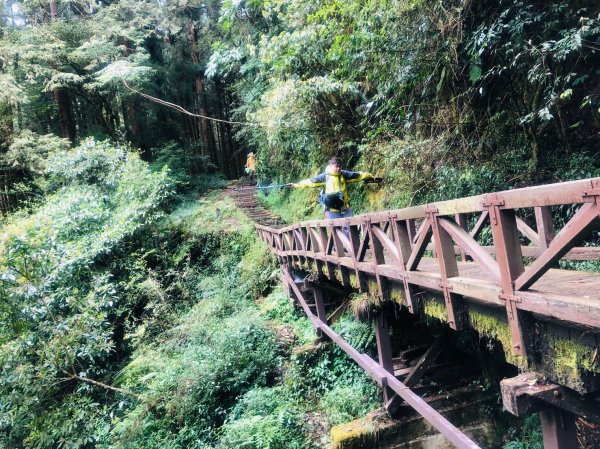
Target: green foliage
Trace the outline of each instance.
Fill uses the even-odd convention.
[[[241,447],[251,449],[269,449],[306,448],[311,443],[305,442],[304,425],[305,414],[297,409],[297,406],[287,395],[285,390],[280,387],[266,389],[255,389],[248,392],[239,400],[222,429],[217,448]]]
[[[274,189],[266,193],[260,193],[259,198],[269,209],[274,211],[277,215],[281,216],[284,221],[290,223],[311,219],[319,219],[323,217],[323,210],[318,201],[319,189],[296,189],[278,190]]]
[[[600,71],[595,56],[600,35],[598,6],[589,1],[576,6],[560,1],[541,3],[519,0],[471,4],[455,1],[438,3],[421,1],[393,3],[368,1],[298,1],[242,4],[251,17],[262,17],[260,33],[252,28],[233,3],[221,12],[226,34],[214,47],[210,75],[232,78],[234,73],[242,75],[233,85],[241,101],[237,114],[257,121],[262,127],[245,129],[239,134],[258,149],[259,171],[263,178],[290,181],[320,172],[329,156],[336,153],[344,158],[348,167],[366,168],[386,178],[381,192],[355,193],[355,209],[365,211],[386,207],[399,207],[563,178],[570,160],[583,152],[590,154],[588,174],[597,171],[597,151],[588,131],[599,126],[594,90]],[[312,217],[315,209],[295,193],[286,198],[276,195],[265,200],[286,215],[284,200],[289,200],[289,218]]]
[[[70,147],[70,143],[65,139],[61,139],[51,134],[42,135],[38,135],[28,130],[23,130],[20,134],[16,136],[6,152],[1,158],[3,163],[13,168],[17,168],[25,172],[30,175],[38,175],[44,172],[49,155],[60,152],[64,152]]]
[[[375,409],[379,407],[378,391],[375,385],[371,381],[353,383],[351,386],[346,386],[338,385],[329,391],[325,393],[320,401],[320,406],[331,424],[336,425],[347,422],[365,415]]]
[[[514,439],[502,447],[505,449],[543,449],[543,442],[541,430],[540,419],[538,414],[533,414],[525,416],[523,426],[521,430],[521,434],[518,439]]]
[[[343,129],[341,116],[357,98],[358,92],[352,85],[325,77],[319,76],[303,80],[290,80],[274,84],[272,88],[263,95],[261,107],[252,115],[264,134],[266,142],[260,154],[260,164],[278,173],[282,172],[297,175],[304,173],[315,162],[324,166],[329,157],[333,155],[340,142],[344,142],[353,131]],[[336,134],[326,134],[322,132],[323,128],[337,128]],[[260,175],[273,178],[273,172],[263,168]]]
[[[119,282],[119,272],[135,272],[138,268],[129,261],[124,267],[122,252],[142,229],[146,229],[159,218],[161,205],[171,194],[169,181],[164,172],[154,173],[134,154],[106,143],[89,140],[69,153],[60,153],[50,158],[45,172],[53,193],[33,212],[13,215],[3,227],[0,257],[1,282],[0,331],[1,388],[6,440],[9,446],[18,448],[21,443],[31,447],[54,447],[60,443],[75,446],[89,444],[70,442],[86,437],[82,427],[89,429],[90,423],[82,424],[103,409],[96,401],[102,396],[90,392],[89,379],[102,381],[109,373],[119,344],[118,330],[136,299],[128,296],[127,287]],[[81,413],[73,414],[70,403],[81,406]]]
[[[325,344],[315,350],[297,351],[292,360],[288,381],[294,395],[320,397],[337,386],[344,386],[371,382],[362,369],[335,344]],[[362,352],[373,353],[375,341],[374,331],[372,327],[347,316],[333,327],[347,342]]]
[[[210,442],[214,437],[215,427],[224,421],[226,415],[237,397],[254,387],[265,387],[272,378],[278,363],[277,347],[271,333],[249,304],[245,304],[238,286],[233,292],[223,286],[210,286],[217,289],[205,291],[206,297],[169,331],[161,337],[161,346],[154,348],[142,345],[126,368],[122,371],[119,381],[121,385],[141,390],[144,400],[121,417],[113,421],[116,442],[113,447],[178,447],[186,447],[193,441],[199,439]],[[154,409],[150,414],[146,411],[150,403]]]
[[[294,344],[301,347],[308,345],[314,341],[315,336],[315,332],[311,322],[304,313],[293,307],[282,288],[278,287],[274,291],[261,301],[260,307],[263,314],[279,326],[287,330],[291,330]]]

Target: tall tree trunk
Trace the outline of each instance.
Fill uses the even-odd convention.
[[[215,145],[215,141],[210,122],[206,119],[200,117],[199,121],[200,125],[200,131],[203,143],[202,150],[203,155],[207,156],[212,163],[219,166]],[[195,90],[198,107],[198,114],[206,117],[209,115],[206,104],[206,96],[205,81],[202,72],[198,71],[195,80]],[[197,50],[197,30],[194,24],[192,23],[189,30],[189,36],[192,46],[191,54],[192,62],[197,65],[199,64],[199,56]]]
[[[60,125],[61,137],[67,138],[72,141],[74,141],[76,134],[76,127],[73,118],[71,100],[68,91],[62,88],[54,89],[54,95],[58,109],[59,123]]]
[[[58,110],[58,115],[61,133],[61,137],[67,138],[72,141],[74,141],[76,134],[75,124],[73,119],[71,102],[69,94],[67,90],[63,88],[58,88],[53,91]],[[58,6],[55,0],[50,0],[50,13],[51,21],[55,20],[58,14]]]
[[[200,118],[200,126],[203,143],[203,154],[210,158],[213,163],[218,164],[217,152],[215,146],[215,142],[210,121],[204,118]],[[199,114],[206,117],[209,116],[206,106],[205,86],[203,76],[199,73],[196,77],[195,88],[196,86],[196,93],[199,99],[198,105]]]
[[[10,207],[10,200],[6,192],[7,192],[10,187],[8,178],[8,174],[4,169],[1,175],[2,181],[0,185],[0,213],[4,216],[6,215]]]
[[[152,161],[152,155],[149,149],[148,141],[145,135],[143,127],[138,115],[138,111],[140,107],[140,102],[138,97],[132,97],[127,106],[127,113],[126,115],[129,123],[128,132],[129,139],[134,145],[142,150],[144,160],[148,161]]]
[[[230,124],[220,122],[218,128],[220,133],[221,149],[224,154],[223,158],[226,164],[225,168],[226,176],[231,179],[239,177],[243,173],[241,169],[243,162],[239,156],[235,152],[232,143],[231,136],[232,132]],[[225,120],[230,120],[229,109],[229,99],[225,90],[222,84],[219,80],[215,80],[215,85],[217,94],[219,114],[219,118]]]

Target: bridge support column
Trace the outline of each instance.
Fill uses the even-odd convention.
[[[577,447],[577,439],[575,421],[575,416],[571,413],[556,407],[549,406],[540,411],[540,417],[543,437],[544,449],[569,449]]]
[[[383,313],[378,313],[376,320],[376,338],[379,363],[387,372],[391,373],[391,376],[394,376],[394,370],[392,348],[389,333],[389,328],[387,319]],[[385,407],[389,414],[393,416],[402,401],[391,388],[384,386],[383,391],[384,401]]]
[[[318,285],[312,284],[315,304],[317,316],[323,323],[328,324],[323,293],[322,289]],[[317,329],[317,334],[319,338],[323,338],[324,334],[321,329]]]

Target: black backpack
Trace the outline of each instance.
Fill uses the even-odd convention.
[[[330,209],[340,210],[343,209],[344,205],[343,193],[341,191],[327,194],[322,191],[320,195],[320,202],[327,210]]]

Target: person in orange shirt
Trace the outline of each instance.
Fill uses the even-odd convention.
[[[256,171],[256,158],[253,152],[249,152],[251,153],[248,153],[246,162],[245,167],[245,171],[251,179],[254,179]]]

